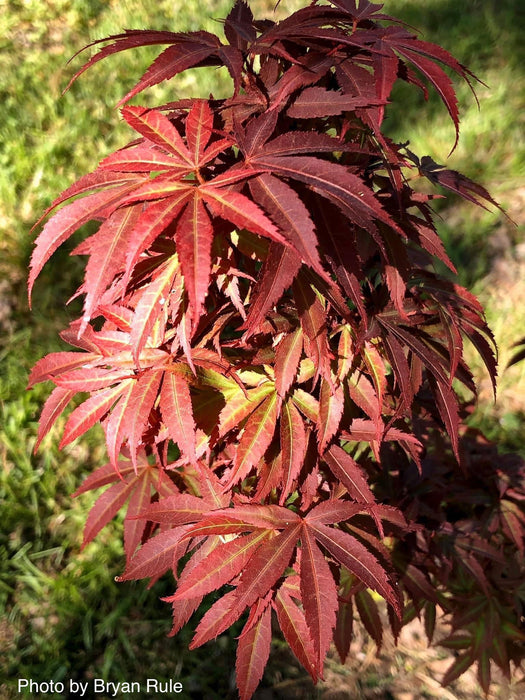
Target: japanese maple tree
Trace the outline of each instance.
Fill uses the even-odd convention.
[[[523,600],[525,468],[519,457],[498,458],[493,446],[462,426],[469,407],[455,393],[460,383],[474,396],[476,389],[462,350],[466,338],[477,348],[495,384],[495,346],[478,300],[453,280],[454,268],[434,227],[430,199],[417,184],[423,178],[482,206],[497,205],[483,187],[388,138],[381,129],[395,83],[404,80],[426,95],[429,87],[438,92],[458,134],[458,104],[447,68],[472,85],[477,78],[442,48],[417,38],[413,31],[366,0],[315,1],[279,22],[255,20],[246,2],[238,0],[224,22],[225,43],[212,33],[130,30],[93,44],[104,44],[71,80],[100,60],[118,52],[146,45],[167,46],[120,103],[133,140],[67,189],[50,205],[31,260],[29,291],[53,252],[87,221],[98,221],[100,226],[73,251],[88,257],[82,286],[83,314],[61,335],[75,350],[53,353],[36,363],[29,384],[50,380],[56,385],[42,411],[37,446],[77,393],[83,394],[66,421],[62,448],[100,422],[106,435],[108,462],[87,478],[76,494],[106,486],[86,520],[85,545],[125,506],[123,580],[175,575],[172,635],[185,625],[208,593],[216,598],[196,628],[192,649],[215,638],[243,616],[236,671],[241,699],[250,698],[262,677],[270,649],[273,616],[295,655],[315,680],[322,677],[324,659],[333,640],[343,662],[349,651],[354,613],[380,646],[383,624],[377,606],[378,595],[386,600],[393,636],[415,615],[424,615],[428,638],[432,641],[437,607],[451,623],[451,635],[440,643],[459,652],[443,682],[450,682],[476,661],[481,686],[488,691],[492,661],[508,675],[511,662],[520,665],[525,635],[520,627]],[[143,91],[188,69],[225,65],[233,81],[231,97],[172,101],[155,109],[127,104]],[[447,277],[435,272],[436,259],[451,270]]]

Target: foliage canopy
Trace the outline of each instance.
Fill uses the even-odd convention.
[[[238,644],[237,681],[241,698],[250,698],[262,677],[270,649],[272,610],[288,644],[314,680],[322,676],[324,659],[332,639],[344,661],[350,646],[354,609],[379,646],[383,631],[373,592],[386,600],[394,637],[412,616],[424,613],[428,638],[432,641],[437,606],[449,616],[452,634],[441,643],[460,652],[443,682],[450,682],[477,660],[480,685],[488,691],[491,661],[510,674],[510,661],[520,664],[525,636],[519,628],[523,573],[524,463],[515,457],[494,459],[494,448],[461,427],[467,407],[455,391],[460,383],[475,396],[476,388],[463,356],[464,338],[476,346],[495,385],[495,346],[480,305],[472,293],[434,270],[435,259],[456,272],[434,228],[430,200],[417,184],[425,179],[482,206],[496,203],[482,186],[387,138],[381,128],[393,86],[400,79],[427,93],[428,85],[438,92],[459,134],[457,99],[446,67],[471,84],[477,79],[444,49],[416,38],[411,30],[366,0],[313,3],[280,22],[256,20],[245,2],[238,0],[224,23],[226,43],[211,33],[129,30],[102,41],[104,45],[71,79],[111,54],[146,45],[168,45],[121,101],[122,116],[135,133],[132,143],[107,157],[53,201],[31,258],[29,290],[50,256],[87,221],[101,223],[73,252],[88,257],[82,287],[83,313],[61,336],[77,350],[49,354],[34,366],[29,386],[51,379],[56,386],[42,410],[38,444],[77,392],[85,395],[67,419],[61,446],[66,446],[99,421],[104,428],[109,462],[87,478],[76,494],[107,485],[87,519],[84,545],[127,504],[124,535],[127,564],[121,580],[176,575],[172,635],[185,625],[207,594],[220,591],[195,631],[192,648],[211,641],[249,611]],[[139,93],[186,70],[203,66],[226,66],[234,84],[229,98],[178,100],[154,109],[128,104]]]

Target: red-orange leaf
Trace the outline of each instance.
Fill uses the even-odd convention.
[[[188,201],[191,195],[191,190],[186,189],[176,193],[167,199],[163,199],[157,202],[149,203],[145,208],[135,226],[129,241],[127,251],[125,280],[128,281],[132,271],[142,255],[156,239],[177,216]]]
[[[163,574],[174,566],[174,555],[179,545],[180,538],[184,533],[188,526],[180,526],[161,533],[156,535],[147,541],[138,551],[131,560],[124,572],[118,579],[119,581],[158,577]]]
[[[303,420],[299,412],[291,400],[286,400],[283,405],[280,418],[280,439],[281,449],[282,489],[280,504],[283,505],[286,499],[290,494],[294,482],[298,476],[303,463],[306,447],[306,433]]]
[[[203,100],[195,100],[186,120],[186,132],[188,145],[194,156],[194,166],[199,167],[205,150],[212,135],[213,125],[213,114],[207,101]]]
[[[372,492],[362,469],[349,454],[337,445],[332,445],[324,454],[322,459],[328,466],[337,480],[339,480],[348,491],[351,497],[357,501],[371,503],[375,502],[375,498]]]
[[[155,486],[155,476],[152,470],[146,469],[135,480],[135,485],[130,497],[125,519],[124,522],[124,548],[126,556],[126,562],[129,563],[138,546],[140,545],[147,523],[143,520],[134,519],[134,516],[145,509],[150,503],[152,490]]]
[[[178,157],[179,162],[188,163],[191,167],[192,163],[190,153],[176,128],[167,117],[157,110],[144,108],[139,106],[127,106],[122,109],[122,114],[125,120],[136,130],[152,142]]]
[[[149,421],[150,412],[157,398],[160,382],[163,374],[162,370],[152,369],[145,371],[134,384],[125,413],[125,432],[128,437],[128,444],[132,460],[135,465],[137,450],[142,441],[142,434]]]
[[[74,410],[69,417],[64,430],[63,437],[60,444],[60,448],[62,448],[84,433],[102,418],[110,409],[124,389],[129,380],[125,380],[116,386],[105,389],[94,394]]]
[[[268,532],[263,530],[246,536],[242,536],[218,546],[185,577],[184,583],[179,586],[173,600],[202,596],[221,587],[243,571],[256,550],[268,536]]]
[[[240,228],[245,228],[252,232],[286,245],[286,241],[276,227],[258,206],[252,200],[238,192],[224,188],[213,187],[211,183],[207,185],[200,185],[199,190],[200,194],[212,210],[215,216],[219,216],[231,222]]]
[[[78,392],[91,392],[105,388],[130,376],[129,372],[125,370],[110,370],[99,367],[92,367],[63,372],[57,377],[54,380],[57,385]]]
[[[57,386],[50,395],[43,406],[40,417],[37,439],[35,443],[34,450],[36,452],[42,440],[49,431],[59,416],[64,410],[75,394],[76,390],[70,390]]]
[[[294,654],[311,676],[315,683],[322,671],[318,666],[317,656],[315,653],[310,634],[303,612],[296,604],[288,592],[281,586],[276,595],[275,600],[275,607],[279,624],[285,638]]]
[[[303,333],[301,328],[297,328],[294,332],[288,334],[282,339],[277,347],[275,358],[275,385],[277,392],[282,399],[290,387],[296,375],[303,348]]]
[[[136,485],[133,479],[129,482],[119,481],[113,484],[107,489],[103,493],[97,500],[95,504],[90,511],[85,525],[82,548],[86,546],[110,520],[114,518],[128,498]]]
[[[31,270],[28,281],[28,293],[30,298],[33,285],[44,265],[58,247],[68,239],[81,226],[91,220],[97,218],[111,207],[116,207],[125,194],[132,190],[141,183],[144,179],[126,176],[125,182],[126,184],[91,194],[66,205],[47,222],[37,239],[30,263]]]
[[[176,243],[184,278],[184,284],[189,296],[192,314],[195,321],[199,318],[204,301],[208,291],[211,263],[211,249],[213,237],[213,227],[209,216],[197,192],[190,201],[179,220],[176,233]]]
[[[209,511],[209,506],[203,499],[188,493],[171,495],[158,501],[136,515],[137,518],[149,520],[156,523],[167,524],[175,526],[183,525],[199,521],[205,513]]]
[[[329,279],[321,264],[317,248],[318,243],[313,223],[306,207],[295,191],[283,181],[269,174],[263,174],[250,181],[250,189],[259,205],[265,208],[285,236],[302,258],[303,262],[311,267],[323,278]]]
[[[234,590],[227,593],[217,600],[201,619],[189,648],[192,650],[215,638],[231,625],[231,612],[235,602],[236,591]],[[234,621],[240,616],[242,611],[235,616]]]
[[[368,587],[380,593],[393,607],[400,614],[401,609],[399,599],[383,567],[365,546],[355,538],[343,531],[328,527],[322,524],[315,523],[310,525],[319,544],[326,548],[335,559],[344,566]]]
[[[100,354],[81,352],[55,352],[48,355],[38,361],[32,369],[28,382],[28,388],[32,387],[36,384],[56,377],[63,373],[68,372],[82,366],[90,366],[91,362],[100,358]]]
[[[74,498],[85,492],[96,489],[114,482],[118,480],[122,480],[135,473],[132,463],[129,461],[121,460],[118,464],[118,472],[110,462],[100,467],[86,477],[79,488],[72,494]]]
[[[88,322],[95,313],[103,294],[113,281],[115,275],[119,273],[126,259],[128,244],[140,214],[140,206],[132,206],[119,209],[110,216],[90,239],[89,260],[86,267],[84,287],[86,292],[83,315],[78,335],[82,334]]]
[[[256,529],[282,529],[287,527],[291,524],[300,524],[300,518],[296,513],[286,508],[275,505],[253,505],[242,505],[231,508],[218,509],[213,511],[188,532],[188,536],[195,536],[213,534],[225,534]]]
[[[301,554],[300,575],[301,595],[304,608],[306,621],[311,634],[317,656],[317,666],[322,669],[325,656],[332,640],[333,629],[336,623],[336,613],[338,602],[336,586],[328,564],[323,554],[316,543],[314,537],[305,522],[301,534]]]
[[[150,283],[146,285],[141,294],[134,313],[131,325],[130,342],[135,363],[140,367],[140,354],[145,347],[153,327],[167,303],[170,291],[174,283],[179,267],[178,256],[174,255],[157,269]]]
[[[265,382],[259,387],[243,392],[236,386],[234,392],[228,392],[226,399],[226,404],[221,411],[219,418],[219,436],[224,436],[231,430],[242,422],[246,418],[255,411],[260,404],[273,390],[271,382]]]
[[[238,445],[234,462],[233,472],[229,477],[226,488],[247,476],[251,468],[257,464],[268,447],[273,437],[278,414],[280,400],[274,391],[261,404],[249,417]]]
[[[241,700],[249,700],[252,696],[260,681],[270,653],[271,635],[271,607],[267,606],[263,613],[253,626],[241,635],[238,644],[236,662],[236,678]]]
[[[232,616],[242,612],[246,607],[250,606],[259,598],[267,594],[282,575],[289,563],[301,531],[301,522],[291,525],[279,534],[263,543],[258,549],[250,561],[250,565],[243,573],[240,584],[235,591],[235,603],[232,609]]]
[[[242,328],[247,330],[245,338],[258,331],[271,307],[279,301],[286,289],[290,287],[301,266],[300,256],[290,247],[284,246],[272,241],[249,306],[249,312]]]
[[[122,149],[105,158],[100,162],[99,167],[102,170],[108,170],[122,172],[152,172],[170,170],[174,169],[181,174],[192,170],[192,166],[188,164],[181,164],[179,160],[164,152],[155,147],[144,145],[139,145]]]
[[[160,398],[161,411],[164,422],[173,441],[178,445],[181,452],[187,459],[193,462],[196,460],[196,447],[195,426],[190,393],[187,381],[184,377],[176,372],[167,371],[164,375]]]
[[[326,448],[338,429],[342,414],[344,405],[344,391],[342,385],[332,386],[323,378],[321,382],[321,386],[319,402],[319,414],[317,422],[317,430],[319,446],[319,454],[323,454]]]
[[[121,447],[126,435],[126,420],[130,402],[133,391],[135,380],[128,383],[119,400],[108,419],[104,421],[103,426],[106,437],[106,443],[110,464],[116,469],[119,454]]]

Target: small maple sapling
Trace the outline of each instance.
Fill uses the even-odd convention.
[[[436,607],[451,621],[452,634],[441,643],[460,652],[444,680],[449,683],[477,660],[480,684],[488,690],[492,661],[509,674],[509,662],[520,663],[525,636],[519,628],[519,580],[523,576],[524,464],[516,457],[494,461],[492,447],[461,428],[466,408],[455,393],[455,382],[477,391],[462,352],[465,337],[477,348],[495,383],[494,341],[475,296],[433,270],[435,258],[456,272],[434,228],[428,195],[412,187],[419,176],[478,204],[495,203],[484,188],[389,139],[381,129],[394,84],[404,80],[427,95],[428,84],[438,92],[458,133],[457,101],[446,67],[471,84],[477,78],[442,48],[418,39],[411,30],[366,0],[316,1],[279,22],[255,20],[247,4],[238,0],[224,23],[225,42],[209,32],[129,31],[92,44],[105,44],[71,79],[110,54],[145,45],[168,45],[119,104],[134,139],[68,188],[50,205],[31,260],[29,290],[52,253],[86,222],[96,220],[100,227],[74,250],[86,257],[83,313],[61,336],[77,350],[50,354],[34,366],[29,385],[51,379],[56,386],[42,410],[37,446],[78,391],[89,395],[69,414],[60,446],[66,446],[98,422],[104,427],[109,462],[86,479],[76,494],[107,486],[86,520],[85,545],[127,504],[124,531],[126,567],[120,581],[174,573],[173,635],[188,621],[208,592],[221,594],[196,626],[192,649],[213,639],[244,615],[236,668],[240,697],[249,699],[261,679],[270,650],[272,615],[294,653],[315,681],[322,676],[324,659],[333,640],[343,661],[349,652],[354,612],[380,646],[383,627],[372,592],[385,599],[394,636],[412,616],[424,614],[429,641],[433,636]],[[226,66],[233,83],[229,98],[178,100],[154,109],[126,104],[146,88],[200,66]]]

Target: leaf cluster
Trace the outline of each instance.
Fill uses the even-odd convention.
[[[446,67],[470,83],[476,78],[442,48],[423,41],[368,0],[313,3],[280,22],[255,20],[247,4],[238,0],[224,23],[225,43],[211,33],[131,30],[109,38],[72,79],[108,55],[146,45],[168,45],[119,104],[135,138],[62,193],[48,210],[31,259],[29,290],[50,256],[84,224],[95,219],[100,226],[73,251],[87,257],[84,282],[76,293],[84,298],[83,314],[61,336],[77,350],[49,354],[34,366],[29,385],[51,379],[56,385],[42,411],[38,444],[77,393],[85,395],[67,419],[61,445],[66,446],[98,422],[104,428],[109,462],[89,476],[76,494],[106,486],[87,519],[85,545],[127,504],[124,532],[127,565],[121,579],[156,578],[171,570],[176,578],[172,635],[183,627],[208,593],[221,593],[197,626],[192,648],[212,640],[247,613],[237,652],[237,680],[241,698],[250,698],[261,679],[270,649],[273,614],[288,644],[314,680],[322,676],[324,659],[333,638],[343,660],[349,652],[354,608],[379,645],[382,627],[371,590],[386,599],[395,635],[410,615],[425,612],[430,639],[437,605],[452,616],[450,643],[463,650],[445,680],[450,681],[477,659],[481,684],[488,689],[491,658],[508,674],[510,660],[519,663],[522,637],[513,608],[523,570],[523,463],[510,462],[496,470],[490,458],[481,460],[487,476],[482,486],[471,483],[481,469],[462,434],[463,407],[455,390],[460,383],[475,396],[476,388],[462,352],[465,338],[476,346],[495,384],[496,368],[494,341],[476,297],[433,270],[436,259],[455,272],[434,227],[429,196],[412,184],[423,178],[482,206],[496,203],[481,186],[386,138],[381,129],[394,83],[405,80],[427,95],[428,84],[438,92],[458,132],[457,100]],[[146,88],[200,66],[227,66],[234,85],[231,97],[172,101],[155,109],[126,104]]]

